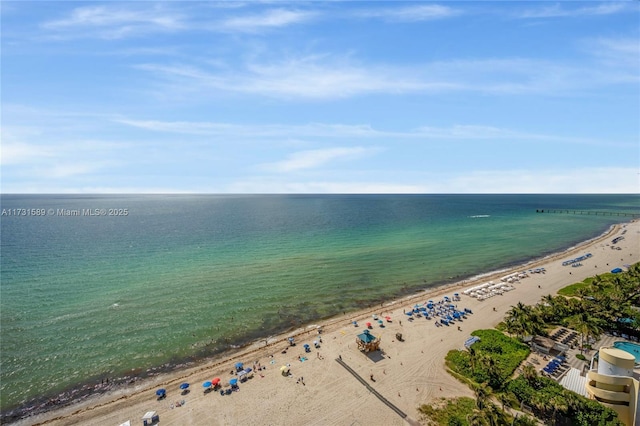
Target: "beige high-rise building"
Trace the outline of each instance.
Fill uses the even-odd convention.
[[[614,347],[602,347],[599,351],[597,361],[593,360],[591,368],[587,374],[586,388],[589,398],[596,400],[605,406],[611,408],[617,412],[621,421],[628,426],[640,426],[640,416],[638,415],[640,388],[637,374],[634,375],[635,357],[630,353]],[[593,367],[597,362],[597,368]]]

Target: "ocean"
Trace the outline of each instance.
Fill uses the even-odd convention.
[[[614,223],[629,221],[630,217],[616,216],[537,213],[538,209],[556,209],[640,213],[639,195],[83,195],[6,195],[1,196],[1,260],[0,315],[1,335],[0,412],[23,412],[74,397],[72,390],[103,382],[119,383],[198,360],[301,325],[432,287],[504,268],[556,252],[601,234]]]

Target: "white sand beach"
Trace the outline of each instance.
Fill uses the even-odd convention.
[[[513,284],[515,289],[482,301],[463,295],[457,306],[474,311],[464,322],[447,327],[436,327],[433,320],[419,318],[409,321],[402,310],[431,299],[437,300],[491,280],[498,282],[507,272],[461,283],[390,302],[381,307],[342,316],[272,339],[267,347],[263,341],[241,350],[232,356],[218,359],[188,370],[145,379],[127,388],[94,397],[80,403],[23,420],[19,424],[69,425],[74,424],[119,425],[130,419],[132,425],[142,424],[142,416],[149,411],[156,411],[160,417],[160,424],[183,425],[396,425],[419,422],[418,406],[441,397],[473,396],[472,391],[445,371],[444,358],[449,349],[461,349],[471,330],[495,327],[509,308],[519,302],[534,304],[544,295],[556,293],[558,289],[591,276],[640,261],[640,221],[615,226],[603,236],[567,251],[512,269],[519,272],[542,266],[547,272],[530,275]],[[251,368],[255,362],[266,368],[239,385],[239,391],[223,396],[218,392],[204,393],[202,383],[217,376],[227,385],[235,363],[240,361]],[[382,355],[368,356],[358,351],[355,340],[368,320],[374,323],[371,333],[381,338]],[[372,393],[337,361],[339,357],[381,395],[407,415],[406,420]],[[562,261],[590,252],[593,256],[583,261],[581,267],[562,266]],[[393,319],[382,328],[372,318],[373,314]],[[167,390],[167,398],[158,401],[155,392],[159,387]],[[182,382],[190,383],[190,393],[182,396],[179,387]],[[291,375],[284,378],[279,368],[290,364]],[[289,348],[286,338],[294,333],[297,345]],[[615,245],[619,250],[611,247],[611,241],[622,234],[624,238]],[[306,354],[302,346],[306,343],[311,345],[311,352]],[[405,341],[397,341],[395,334],[401,332]],[[319,350],[312,343],[322,337]],[[352,323],[355,319],[361,325],[356,328]],[[322,325],[322,334],[318,333],[317,325]],[[176,403],[183,400],[184,404],[176,408]],[[299,356],[308,358],[300,362]]]

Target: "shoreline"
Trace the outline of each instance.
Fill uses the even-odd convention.
[[[65,419],[95,410],[107,408],[148,392],[157,387],[173,387],[178,383],[211,370],[220,370],[226,364],[230,365],[242,359],[259,359],[287,348],[286,337],[293,336],[298,341],[306,338],[321,326],[324,334],[334,333],[345,324],[355,320],[360,321],[373,314],[379,314],[392,311],[414,303],[426,297],[434,299],[443,295],[479,282],[496,279],[510,271],[531,269],[569,256],[590,246],[600,244],[627,226],[638,222],[633,221],[612,225],[600,235],[567,248],[561,251],[552,253],[539,258],[534,258],[524,263],[479,274],[457,281],[415,290],[410,294],[367,308],[336,315],[319,321],[315,324],[306,324],[297,328],[255,340],[239,348],[226,350],[213,356],[194,361],[191,365],[184,365],[180,368],[138,379],[116,388],[97,394],[88,389],[89,396],[78,402],[77,398],[62,406],[53,406],[43,412],[20,419],[6,419],[20,424],[27,422],[31,424],[48,424],[60,421],[64,424]],[[462,304],[471,299],[464,297]],[[403,318],[395,314],[394,319]]]

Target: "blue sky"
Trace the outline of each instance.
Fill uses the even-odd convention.
[[[636,2],[439,2],[328,1],[168,2],[2,1],[2,156],[2,193],[167,193],[640,193],[640,5]]]

